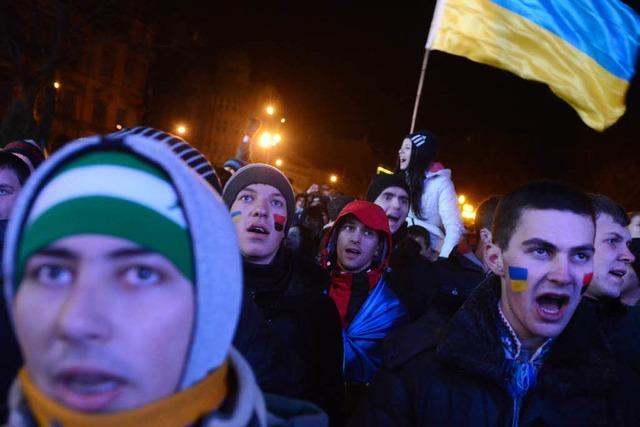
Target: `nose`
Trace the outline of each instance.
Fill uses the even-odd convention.
[[[549,280],[558,284],[564,284],[568,283],[572,280],[569,260],[565,257],[558,256],[554,261],[551,271],[548,276]]]
[[[261,217],[266,217],[268,214],[268,205],[267,201],[259,198],[260,199],[257,199],[253,209],[251,213],[253,217],[254,216]]]
[[[620,255],[619,260],[625,263],[625,264],[629,264],[633,262],[635,259],[635,257],[627,245],[622,245],[625,247]]]
[[[354,243],[359,244],[361,241],[361,232],[360,230],[356,230],[351,234],[350,239],[352,243]]]
[[[59,337],[66,341],[81,342],[104,340],[111,333],[107,314],[110,305],[105,294],[101,289],[106,287],[104,283],[97,283],[94,276],[90,282],[79,277],[72,285],[60,310],[56,320],[56,329]]]

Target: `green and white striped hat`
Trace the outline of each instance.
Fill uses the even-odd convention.
[[[193,282],[194,276],[192,242],[179,197],[166,174],[155,166],[129,153],[121,151],[93,151],[73,159],[61,166],[42,187],[32,206],[19,242],[15,283],[20,284],[27,259],[36,251],[61,238],[83,234],[97,234],[118,237],[132,241],[147,249],[161,254],[171,261],[182,274]]]

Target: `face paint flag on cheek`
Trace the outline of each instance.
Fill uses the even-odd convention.
[[[279,232],[283,230],[284,229],[284,225],[286,221],[286,217],[281,215],[276,214],[272,215],[274,216],[275,230]]]
[[[591,272],[586,274],[583,277],[583,282],[582,293],[584,293],[588,288],[591,282],[593,277],[593,273]]]
[[[525,292],[528,288],[528,281],[527,283],[528,269],[524,268],[509,266],[508,268],[509,276],[511,283],[512,290],[515,292]]]
[[[233,211],[235,212],[231,212],[231,218],[234,223],[238,222],[240,219],[241,212],[239,211]]]

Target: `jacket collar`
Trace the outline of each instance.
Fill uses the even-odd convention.
[[[437,358],[446,364],[487,378],[505,388],[505,356],[497,327],[498,317],[497,305],[500,295],[500,282],[498,276],[490,275],[473,293],[465,304],[452,319],[448,328],[436,351]],[[538,385],[563,395],[598,390],[603,393],[610,388],[615,379],[613,355],[606,342],[605,336],[596,317],[583,310],[576,310],[575,314],[561,335],[557,337],[547,356],[539,374]]]

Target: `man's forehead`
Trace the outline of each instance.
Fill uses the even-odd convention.
[[[396,186],[392,186],[384,189],[381,194],[383,195],[387,194],[398,197],[408,197],[408,194],[405,189]]]
[[[276,188],[268,184],[254,183],[255,184],[250,184],[240,191],[246,191],[256,193],[270,197],[274,197],[276,196],[283,197],[280,191]]]
[[[620,236],[625,239],[631,239],[630,232],[627,227],[620,224],[616,222],[610,214],[602,213],[597,216],[596,222],[596,233],[600,235],[608,233],[616,234]]]
[[[592,219],[588,216],[566,211],[534,209],[524,209],[521,214],[512,236],[512,240],[518,240],[517,244],[532,239],[540,239],[558,246],[580,246],[593,243],[595,230]]]

